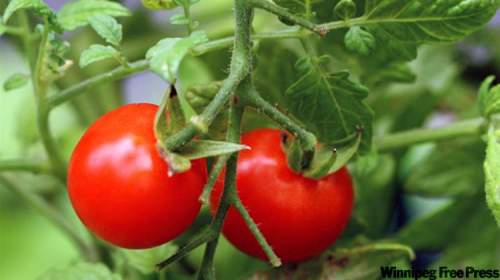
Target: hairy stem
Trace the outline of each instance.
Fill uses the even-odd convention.
[[[52,108],[86,92],[86,91],[99,85],[103,83],[115,81],[130,75],[147,70],[149,66],[148,61],[144,60],[141,60],[131,63],[130,63],[128,67],[121,66],[114,69],[110,71],[93,77],[89,79],[85,80],[58,93],[48,98],[47,101],[49,107]]]
[[[7,171],[20,171],[31,172],[36,174],[40,173],[44,173],[48,174],[52,172],[52,170],[49,164],[36,163],[22,159],[12,159],[10,160],[0,160],[0,172]]]
[[[298,137],[302,145],[305,150],[313,150],[317,142],[316,137],[311,133],[307,131],[300,126],[294,121],[265,100],[254,90],[251,90],[245,98],[249,105],[257,109],[275,121],[281,126],[289,131]]]
[[[35,98],[37,105],[37,124],[40,137],[49,159],[56,173],[61,179],[65,179],[66,166],[65,162],[56,146],[56,144],[50,129],[49,120],[49,110],[47,106],[46,99],[47,91],[49,84],[44,72],[46,54],[48,46],[49,26],[47,16],[44,19],[44,30],[42,35],[38,54],[32,75],[33,88],[35,93]]]
[[[75,229],[76,227],[68,223],[66,219],[61,215],[59,211],[54,208],[38,195],[24,188],[22,188],[12,183],[1,175],[0,178],[0,184],[6,187],[35,209],[49,220],[67,235],[75,244],[89,261],[97,261],[99,257],[98,256],[97,249],[85,240]]]
[[[256,8],[262,9],[272,13],[288,21],[303,27],[311,31],[316,33],[321,34],[317,28],[316,24],[308,20],[303,18],[304,17],[297,16],[291,13],[286,9],[276,5],[269,1],[265,0],[249,0],[249,4]]]
[[[238,211],[246,223],[248,227],[265,253],[269,261],[273,266],[278,267],[282,264],[280,259],[275,253],[251,217],[247,210],[244,206],[239,198],[235,196],[233,203],[235,207]]]
[[[218,237],[222,228],[224,219],[236,194],[236,171],[238,154],[234,153],[229,158],[226,165],[226,170],[224,183],[224,187],[216,213],[211,225],[217,236],[214,239],[207,243],[201,267],[198,275],[198,279],[210,280],[215,278],[215,274],[213,264],[213,260],[218,241]],[[229,123],[228,132],[226,140],[229,142],[239,143],[240,141],[241,120],[243,112],[243,108],[234,105],[230,107],[229,118]]]
[[[443,127],[430,129],[414,129],[387,135],[379,138],[375,140],[375,144],[379,151],[385,152],[421,143],[445,140],[459,137],[470,136],[477,136],[482,134],[486,125],[485,119],[479,118],[478,119],[474,119],[457,122]]]
[[[200,201],[205,204],[208,204],[210,199],[210,195],[215,184],[226,163],[230,156],[230,155],[225,154],[218,157],[216,162],[213,166],[210,172],[207,182],[204,187],[203,193],[200,197]],[[1,166],[0,169],[1,171]]]

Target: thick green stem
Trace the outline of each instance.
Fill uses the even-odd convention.
[[[478,136],[482,134],[486,125],[485,119],[479,118],[454,123],[443,127],[431,129],[415,129],[392,134],[381,137],[375,140],[375,144],[378,150],[382,152],[385,152],[421,143],[438,141],[457,138],[457,137],[472,136]]]
[[[130,63],[128,67],[120,66],[115,69],[105,73],[93,77],[80,83],[70,87],[48,98],[47,101],[49,107],[52,108],[86,92],[88,90],[94,87],[103,83],[114,81],[136,73],[144,71],[148,69],[149,65],[148,61],[144,60],[141,60],[131,63]]]
[[[77,228],[73,225],[69,224],[65,218],[59,214],[61,213],[36,194],[24,188],[22,188],[12,183],[4,177],[0,176],[0,184],[6,187],[39,212],[65,233],[75,244],[89,261],[97,261],[99,257],[98,256],[97,249],[85,240],[75,229]]]
[[[223,107],[234,93],[241,81],[248,75],[251,65],[251,45],[250,32],[251,34],[252,9],[248,8],[245,0],[235,0],[234,14],[236,23],[233,53],[231,60],[230,71],[229,77],[224,81],[221,88],[215,97],[204,110],[197,119],[198,125],[190,124],[178,133],[174,134],[166,141],[165,146],[168,150],[173,150],[185,144],[201,131],[197,131],[200,122],[204,123],[203,127],[207,127],[211,124]]]
[[[298,137],[304,150],[313,150],[317,142],[316,137],[311,133],[307,131],[300,126],[294,121],[265,100],[254,90],[251,90],[247,96],[245,96],[245,100],[253,107],[266,115],[275,121],[281,126],[289,131]]]
[[[10,160],[0,160],[0,172],[7,171],[23,171],[35,173],[44,173],[48,174],[52,172],[50,165],[46,164],[37,163],[29,161],[22,159],[14,159]]]
[[[225,154],[218,157],[216,162],[213,166],[211,170],[203,191],[202,195],[200,197],[200,201],[205,204],[208,204],[209,202],[210,195],[215,184],[226,163],[230,156],[230,155]]]
[[[226,165],[226,170],[224,182],[224,187],[216,213],[211,225],[217,236],[214,239],[207,243],[201,267],[198,275],[198,279],[210,280],[215,278],[215,274],[213,264],[213,260],[218,242],[218,237],[222,228],[224,219],[236,194],[236,171],[238,154],[234,153],[229,158]],[[229,142],[240,143],[241,121],[243,111],[243,107],[232,105],[229,114],[229,123],[227,136],[226,140]]]
[[[233,204],[240,214],[246,223],[248,227],[265,253],[269,261],[273,266],[278,267],[282,264],[280,259],[275,253],[265,238],[256,224],[251,217],[247,210],[242,203],[240,199],[236,196],[234,196]]]
[[[296,24],[316,33],[321,34],[317,28],[317,25],[310,21],[299,16],[297,16],[291,13],[286,9],[276,5],[269,1],[265,0],[249,0],[249,4],[256,8],[262,9],[272,13],[288,21]]]
[[[34,72],[32,72],[32,77],[33,87],[35,94],[35,98],[37,105],[37,123],[40,137],[48,157],[58,176],[63,179],[65,176],[66,165],[64,160],[60,154],[50,130],[49,119],[49,111],[46,100],[47,91],[49,84],[44,72],[46,53],[48,46],[49,26],[47,17],[44,20],[44,29],[39,47],[39,50],[35,65]]]

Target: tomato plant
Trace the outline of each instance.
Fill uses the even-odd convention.
[[[135,104],[121,107],[104,115],[89,127],[76,147],[71,158],[68,171],[68,192],[75,210],[85,225],[91,229],[96,235],[116,245],[127,248],[147,248],[160,245],[175,238],[189,227],[197,216],[201,206],[198,199],[206,179],[204,161],[196,160],[189,171],[168,177],[168,165],[159,154],[153,130],[154,120],[158,107],[150,104]]]
[[[134,1],[88,0],[0,0],[0,229],[0,275],[4,279],[68,279],[94,276],[104,279],[307,279],[368,279],[395,278],[402,273],[430,272],[445,266],[450,274],[468,267],[467,278],[496,277],[499,261],[500,183],[500,87],[495,79],[500,73],[498,0],[150,0]]]
[[[351,178],[346,168],[342,169],[319,180],[310,179],[296,173],[288,167],[285,154],[280,148],[281,140],[281,131],[274,129],[259,129],[242,135],[242,142],[252,149],[241,152],[238,162],[236,182],[238,194],[243,204],[281,260],[285,262],[299,262],[318,255],[331,245],[338,237],[346,226],[350,216],[353,204],[353,192]],[[265,254],[247,227],[245,222],[236,209],[230,209],[225,220],[223,231],[228,240],[241,250],[254,256],[265,259]],[[223,186],[223,180],[219,180],[212,195],[212,211],[215,212]]]

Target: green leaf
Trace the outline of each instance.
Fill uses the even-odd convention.
[[[193,140],[185,145],[178,149],[178,154],[188,159],[192,160],[194,159],[210,157],[237,152],[243,150],[248,150],[251,148],[245,145],[228,142],[207,140]]]
[[[446,205],[434,211],[429,214],[412,221],[401,229],[397,234],[395,238],[396,241],[407,245],[416,250],[434,251],[444,249],[451,242],[450,237],[456,232],[456,228],[462,221],[470,218],[474,212],[477,205],[476,201],[470,198],[453,201]]]
[[[116,46],[119,46],[122,39],[122,27],[113,17],[106,15],[97,15],[90,18],[89,22],[93,29],[104,39],[109,43]]]
[[[451,42],[460,40],[486,24],[495,13],[498,6],[496,0],[451,0],[447,1],[421,0],[402,1],[398,0],[366,0],[364,7],[364,14],[360,17],[356,18],[354,26],[362,27],[374,37],[377,50],[377,56],[387,56],[388,58],[408,61],[416,58],[418,46],[423,43],[436,42]]]
[[[48,5],[46,5],[44,1],[40,0],[11,0],[6,8],[2,19],[4,24],[6,24],[8,20],[16,11],[24,9],[29,9],[38,15],[43,17],[47,17],[50,26],[54,31],[58,32],[62,32],[62,27],[58,21],[57,16]]]
[[[171,9],[176,7],[179,5],[173,0],[142,0],[143,5],[147,8],[154,10]]]
[[[276,4],[283,7],[287,9],[292,13],[301,15],[305,14],[306,8],[306,2],[301,0],[273,0]]]
[[[487,117],[493,114],[500,112],[500,85],[496,85],[495,87],[491,88],[491,86],[496,77],[493,76],[488,76],[483,82],[480,87],[479,92],[478,103],[480,112],[482,116]]]
[[[120,275],[112,273],[106,266],[100,263],[87,263],[81,262],[76,264],[68,266],[64,268],[56,268],[50,269],[41,276],[36,279],[39,280],[84,280],[88,279],[97,280],[120,280],[122,279]]]
[[[50,12],[50,8],[41,0],[11,0],[5,10],[3,16],[3,23],[6,24],[11,16],[17,11],[23,9],[32,9],[42,11],[49,10]]]
[[[371,110],[363,100],[367,97],[368,91],[365,87],[349,79],[348,72],[329,73],[321,67],[319,59],[307,57],[298,61],[296,67],[300,77],[296,82],[289,87],[285,94],[290,112],[312,132],[318,137],[321,143],[334,146],[339,146],[362,129],[362,138],[361,149],[365,150],[369,147],[371,139],[371,125],[373,114]]]
[[[330,148],[332,147],[325,148],[324,145],[320,145],[315,149],[315,153],[311,162],[311,165],[303,173],[304,176],[311,178],[318,179],[335,172],[346,165],[356,153],[358,151],[361,140],[361,136],[362,135],[358,134],[353,142],[340,148]]]
[[[8,91],[16,89],[22,87],[28,83],[30,79],[29,75],[18,73],[12,75],[4,82],[3,87],[5,91]]]
[[[106,46],[95,44],[93,45],[92,45],[87,49],[83,51],[80,57],[80,61],[79,64],[82,68],[92,63],[102,60],[110,58],[115,58],[115,59],[120,55],[118,51],[112,47],[110,46]]]
[[[189,19],[183,14],[176,14],[171,17],[170,18],[170,23],[174,25],[185,25],[189,24]]]
[[[485,187],[486,197],[487,203],[494,216],[497,222],[500,227],[500,146],[498,132],[491,129],[488,134],[488,142],[486,152],[486,159],[484,163],[485,183]]]
[[[404,187],[405,191],[422,196],[431,197],[469,196],[477,193],[482,185],[483,175],[481,167],[484,157],[482,152],[484,149],[483,143],[476,141],[470,142],[449,142],[437,145],[433,150],[428,157],[423,160],[420,164],[412,168],[412,172],[405,182]]]
[[[443,251],[439,260],[432,265],[432,269],[444,266],[454,269],[463,269],[464,265],[478,269],[489,269],[497,267],[500,262],[500,230],[490,212],[486,206],[483,197],[477,197],[467,216],[462,215],[460,220],[454,226],[451,232],[452,233],[446,236],[450,239],[448,247]],[[469,277],[473,279],[477,279],[477,277]]]
[[[355,3],[351,0],[342,0],[338,2],[334,8],[334,11],[336,15],[340,18],[344,20],[352,18],[356,13],[357,8]]]
[[[348,49],[354,52],[356,52],[362,55],[367,55],[375,48],[376,40],[370,32],[364,30],[357,26],[355,26],[350,28],[348,32],[346,33],[344,41],[347,48]]]
[[[182,60],[192,47],[207,41],[208,39],[205,33],[201,31],[197,31],[192,33],[189,37],[181,38],[167,38],[160,41],[154,46],[148,50],[146,57],[149,61],[152,70],[168,82],[173,83],[175,82],[177,73]]]
[[[73,2],[69,2],[62,7],[58,14],[58,18],[65,30],[74,30],[75,28],[87,25],[91,17],[98,15],[106,15],[115,17],[126,16],[130,16],[130,11],[124,6],[118,3],[105,0],[80,0]]]
[[[177,246],[171,243],[168,243],[154,248],[142,250],[132,250],[120,249],[120,252],[123,253],[128,264],[138,270],[144,274],[150,274],[156,270],[155,265],[160,262],[166,257],[173,254],[177,250]]]

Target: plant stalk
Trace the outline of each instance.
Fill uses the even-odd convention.
[[[452,139],[459,137],[474,136],[478,136],[482,134],[486,126],[486,120],[479,118],[457,122],[438,128],[432,128],[414,129],[387,135],[374,140],[376,148],[381,152],[386,152],[421,143],[438,141]]]

